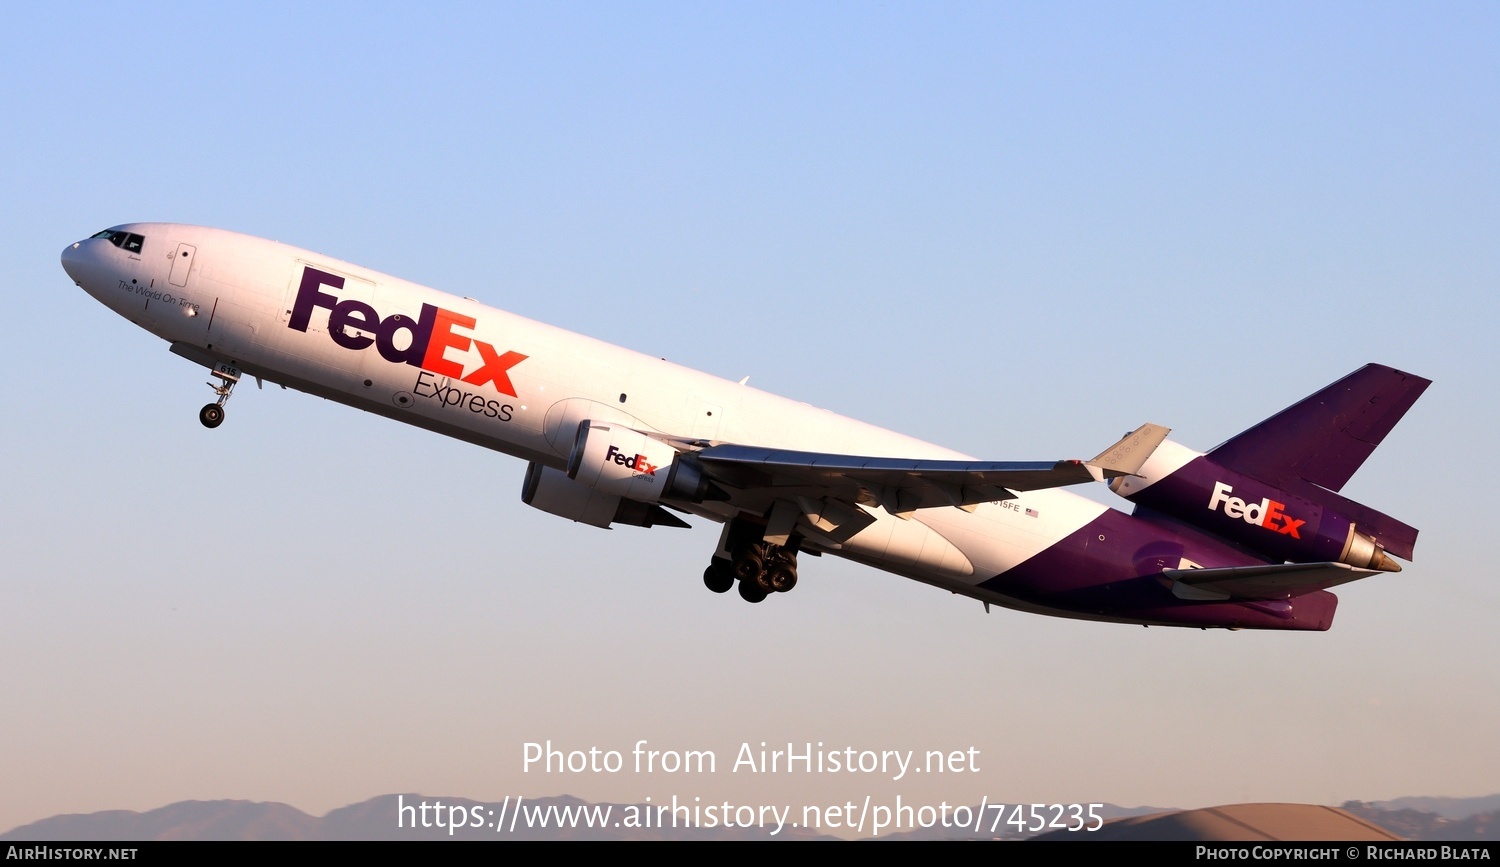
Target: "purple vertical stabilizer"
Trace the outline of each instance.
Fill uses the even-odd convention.
[[[1207,454],[1196,457],[1158,477],[1116,485],[1115,490],[1136,504],[1175,518],[1275,560],[1298,563],[1337,562],[1361,568],[1398,572],[1400,567],[1384,553],[1411,560],[1418,530],[1396,519],[1336,493],[1430,384],[1429,380],[1372,363],[1228,440]]]
[[[1430,384],[1430,380],[1377,364],[1369,364],[1212,449],[1208,456],[1215,464],[1284,488],[1290,480],[1298,479],[1338,492]]]

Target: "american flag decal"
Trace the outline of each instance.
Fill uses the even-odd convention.
[[[1029,517],[1039,517],[1039,514],[1037,510],[1030,508],[1025,508],[1025,515]]]

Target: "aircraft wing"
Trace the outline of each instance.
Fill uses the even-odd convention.
[[[1336,562],[1313,563],[1289,563],[1252,566],[1194,569],[1167,569],[1162,573],[1173,581],[1173,591],[1179,598],[1213,600],[1283,600],[1385,572],[1359,568]]]
[[[901,518],[918,509],[948,506],[970,509],[978,504],[1015,498],[1015,492],[1077,484],[1136,473],[1169,432],[1165,427],[1146,423],[1090,461],[1068,460],[1053,462],[993,462],[883,458],[785,450],[728,444],[708,446],[695,454],[698,463],[716,483],[742,489],[759,489],[802,504],[804,514],[817,515],[807,506],[817,501],[830,501],[830,508],[879,505]]]

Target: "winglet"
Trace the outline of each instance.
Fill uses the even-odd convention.
[[[1084,464],[1097,481],[1124,475],[1136,475],[1155,450],[1165,439],[1171,429],[1159,425],[1146,423]]]

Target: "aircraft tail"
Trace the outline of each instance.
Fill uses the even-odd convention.
[[[1269,558],[1296,563],[1342,563],[1360,569],[1399,571],[1400,567],[1385,554],[1411,560],[1418,531],[1407,524],[1337,493],[1430,384],[1430,380],[1372,363],[1296,403],[1202,455],[1172,443],[1158,451],[1136,477],[1119,478],[1112,486],[1121,496],[1256,551]]]
[[[1337,493],[1427,388],[1430,380],[1377,364],[1369,364],[1239,434],[1209,452],[1214,463],[1275,485],[1298,479]]]

